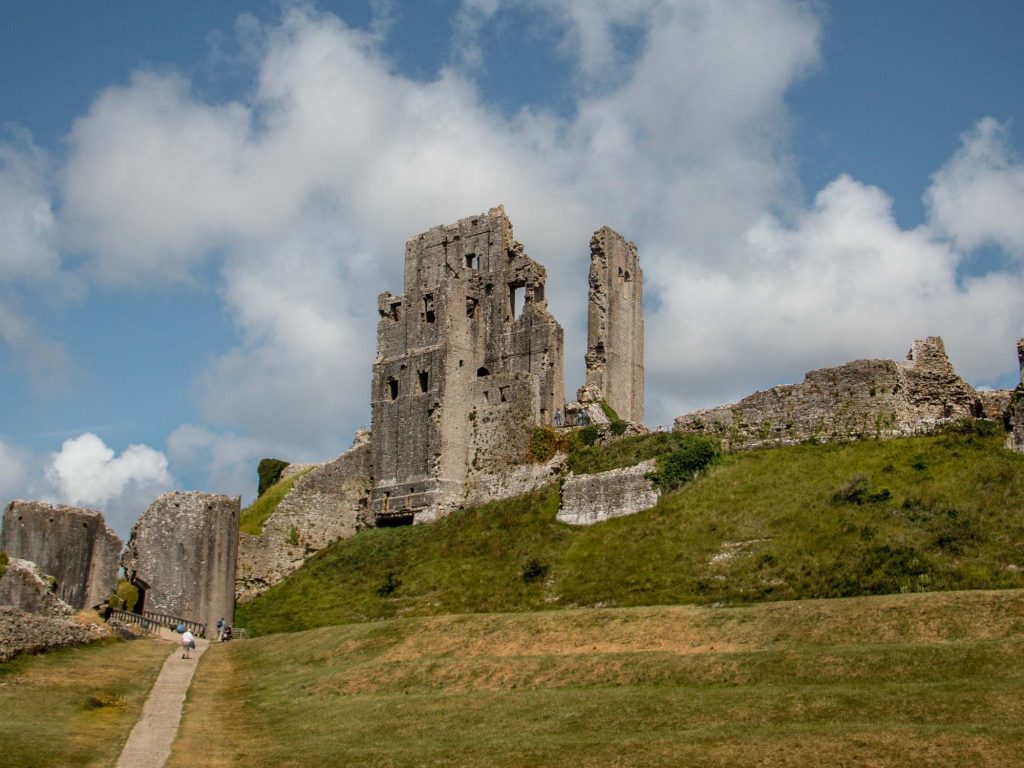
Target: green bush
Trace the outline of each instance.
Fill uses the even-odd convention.
[[[289,464],[289,462],[273,458],[264,458],[259,462],[258,469],[259,482],[258,489],[258,496],[262,496],[266,491],[280,480],[282,472]]]
[[[670,452],[656,457],[656,469],[649,476],[656,488],[664,492],[674,490],[693,478],[697,472],[709,466],[719,456],[719,446],[714,440],[700,435],[684,435],[685,439]]]
[[[6,552],[0,551],[0,577],[3,576],[7,569],[9,560]]]
[[[138,588],[127,579],[120,579],[112,596],[107,600],[111,608],[128,612],[134,612],[139,596]]]

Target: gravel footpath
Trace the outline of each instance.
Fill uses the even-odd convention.
[[[209,641],[198,638],[190,659],[183,659],[179,638],[165,662],[145,704],[140,719],[132,731],[116,764],[116,768],[161,768],[169,757],[172,744],[180,722],[184,700],[199,659],[209,645]]]

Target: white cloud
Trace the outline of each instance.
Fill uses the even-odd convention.
[[[204,490],[231,495],[241,495],[243,507],[255,497],[258,485],[257,466],[260,459],[276,454],[280,446],[269,446],[255,439],[236,435],[229,432],[218,432],[199,425],[185,424],[175,429],[168,438],[168,454],[175,469],[204,479]]]
[[[985,117],[962,137],[962,145],[953,158],[936,173],[925,197],[931,223],[938,231],[951,237],[960,249],[971,251],[985,245],[994,244],[1019,257],[1024,257],[1024,164],[1010,149],[1008,128],[991,117]]]
[[[898,355],[915,336],[940,333],[968,376],[995,378],[1004,362],[1003,342],[1021,332],[1021,311],[1010,297],[1020,286],[1020,273],[985,275],[956,283],[962,249],[987,239],[1017,249],[1017,231],[1005,210],[984,205],[994,187],[1015,194],[1017,173],[999,131],[979,128],[932,186],[932,221],[953,236],[953,243],[895,225],[886,193],[842,176],[820,192],[812,208],[804,211],[790,162],[785,92],[818,63],[821,29],[812,4],[762,0],[726,3],[697,0],[583,4],[538,0],[467,0],[456,22],[485,32],[504,5],[527,10],[559,24],[581,90],[571,117],[526,110],[508,119],[486,104],[472,80],[474,48],[452,50],[467,65],[422,82],[401,76],[381,52],[381,27],[371,34],[351,29],[332,17],[291,8],[279,24],[245,32],[260,61],[253,89],[244,100],[212,105],[199,99],[181,76],[138,72],[127,87],[108,89],[73,127],[64,179],[64,215],[75,242],[89,249],[88,267],[98,279],[122,283],[219,275],[225,303],[243,333],[241,345],[212,361],[198,383],[207,448],[253,457],[258,444],[331,454],[346,444],[353,428],[365,423],[378,291],[401,291],[404,238],[503,201],[530,255],[548,267],[551,307],[567,329],[569,391],[581,382],[589,233],[605,223],[639,244],[650,305],[647,348],[649,420],[667,422],[683,408],[731,399],[758,385],[794,380],[805,370],[856,356]],[[215,475],[241,483],[240,462],[224,459]],[[947,206],[948,198],[982,203]]]
[[[47,186],[48,164],[46,156],[32,141],[25,131],[12,131],[11,141],[0,141],[0,242],[4,243],[0,251],[0,284],[16,279],[47,277],[57,270],[59,263],[56,247],[56,223]]]
[[[53,455],[45,471],[45,478],[56,501],[100,510],[111,527],[124,537],[133,522],[148,506],[156,496],[172,488],[174,481],[169,472],[167,458],[163,453],[144,445],[131,445],[118,455],[93,433],[84,433],[78,437],[64,441],[61,450]]]

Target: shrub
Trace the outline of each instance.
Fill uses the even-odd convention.
[[[835,491],[832,497],[832,504],[848,503],[857,504],[881,502],[890,499],[891,493],[887,488],[874,493],[869,492],[868,482],[866,477],[862,475],[854,475]]]
[[[292,526],[289,532],[287,540],[288,543],[293,546],[298,546],[300,542],[298,529],[294,526]]]
[[[0,577],[3,576],[7,569],[9,560],[6,552],[0,551]]]
[[[114,592],[108,600],[108,604],[111,608],[128,612],[134,612],[139,596],[138,588],[127,579],[120,579]]]
[[[259,462],[258,469],[259,480],[258,491],[258,496],[262,496],[266,490],[278,482],[284,469],[289,466],[289,462],[273,458],[264,458]]]
[[[719,447],[716,441],[703,436],[690,434],[680,436],[677,447],[670,452],[656,457],[656,470],[648,475],[656,488],[663,492],[674,490],[693,478],[696,473],[710,465],[719,455]]]
[[[530,558],[523,566],[521,572],[521,578],[526,583],[532,583],[543,580],[547,575],[550,567],[536,558]]]
[[[377,594],[382,597],[387,597],[394,593],[401,585],[401,581],[392,571],[388,571],[385,576],[385,580],[377,589]]]

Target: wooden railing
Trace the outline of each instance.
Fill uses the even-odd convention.
[[[140,626],[150,632],[157,632],[162,627],[173,629],[182,624],[195,635],[201,638],[205,638],[207,625],[184,618],[163,613],[144,611],[140,614],[117,610],[110,610],[110,616],[122,621]]]
[[[110,609],[109,616],[125,623],[138,625],[146,631],[155,633],[159,631],[161,624],[142,615],[120,610]]]

